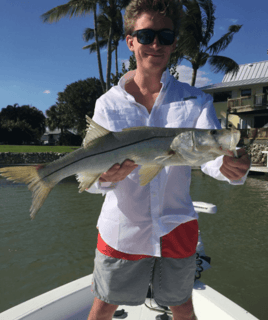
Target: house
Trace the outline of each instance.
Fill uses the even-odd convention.
[[[41,138],[41,143],[47,145],[54,145],[58,143],[61,138],[60,144],[67,145],[81,145],[82,141],[82,139],[75,129],[69,129],[65,130],[63,136],[61,136],[61,131],[58,127],[54,130],[49,130],[49,128],[46,128],[46,131]]]
[[[57,128],[54,130],[49,130],[49,128],[46,128],[46,132],[42,135],[41,140],[42,144],[48,145],[47,144],[51,145],[55,145],[58,140],[59,140],[61,132],[61,130]]]
[[[215,84],[200,88],[203,91],[212,95],[214,99],[214,106],[218,117],[221,121],[222,127],[234,126],[238,129],[247,129],[268,127],[268,61],[262,61],[248,64],[239,65],[239,72],[234,77],[230,73],[225,75],[221,83]]]

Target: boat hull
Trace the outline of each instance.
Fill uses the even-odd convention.
[[[92,274],[91,274],[45,293],[16,306],[0,314],[1,320],[55,320],[86,320],[94,300],[94,296],[91,290]],[[194,309],[199,320],[258,320],[258,319],[236,304],[207,285],[197,280],[194,285],[193,296]],[[119,317],[130,320],[155,320],[156,316],[164,312],[160,309],[155,307],[155,303],[149,299],[146,299],[145,304],[138,306],[131,306],[119,305],[118,310],[124,309],[125,315]],[[149,309],[151,307],[156,310]]]

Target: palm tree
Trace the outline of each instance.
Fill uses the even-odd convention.
[[[107,41],[107,59],[106,80],[106,91],[110,90],[111,65],[112,43],[112,39],[114,39],[114,35],[117,28],[117,21],[118,17],[122,22],[122,16],[120,12],[121,10],[127,6],[130,0],[109,0],[104,2],[107,4],[103,4],[101,7],[102,11],[101,11],[104,16],[106,16],[109,21],[109,31]],[[122,37],[123,35],[123,27],[122,29]]]
[[[123,21],[121,11],[118,7],[116,10],[116,16],[111,20],[107,13],[107,9],[102,11],[102,14],[97,17],[97,21],[98,29],[100,36],[99,44],[99,48],[106,48],[108,44],[109,35],[110,29],[110,25],[113,24],[112,26],[113,30],[113,34],[111,46],[111,52],[115,52],[115,56],[116,78],[118,75],[118,46],[120,40],[124,40]],[[94,30],[90,28],[86,28],[83,34],[83,39],[87,42],[94,38]],[[91,44],[83,47],[83,49],[89,49],[89,53],[96,52],[97,48],[96,42]]]
[[[172,55],[171,60],[174,65],[178,60],[187,59],[192,65],[193,70],[192,77],[191,86],[194,86],[196,81],[197,70],[208,62],[211,66],[213,71],[217,73],[221,71],[225,73],[231,72],[235,74],[239,71],[239,66],[235,61],[230,58],[218,55],[219,52],[224,50],[231,43],[234,34],[238,32],[243,25],[233,25],[229,26],[228,32],[222,36],[219,40],[210,45],[209,42],[214,34],[215,14],[215,7],[211,0],[182,0],[182,4],[184,8],[184,12],[180,29],[181,29],[175,52]]]
[[[60,128],[61,132],[62,135],[64,130],[62,115],[59,103],[54,104],[56,105],[52,105],[49,109],[45,111],[47,117],[46,120],[46,124],[49,128],[51,130],[55,130],[56,128]]]
[[[58,6],[48,11],[41,16],[43,22],[47,22],[51,23],[59,21],[62,18],[67,16],[71,17],[75,16],[79,16],[93,12],[94,18],[94,33],[96,45],[99,73],[101,83],[103,92],[105,92],[105,86],[103,78],[101,60],[99,46],[98,36],[97,23],[96,25],[97,16],[96,11],[97,3],[102,4],[106,1],[100,0],[70,0],[69,2],[63,5]]]

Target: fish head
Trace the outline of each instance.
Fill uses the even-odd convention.
[[[208,130],[200,129],[192,129],[179,133],[174,139],[170,147],[174,150],[176,154],[180,155],[189,165],[198,165],[202,162],[203,163],[212,160],[221,155],[231,155],[230,150],[235,150],[236,146],[240,139],[240,131],[233,129]]]

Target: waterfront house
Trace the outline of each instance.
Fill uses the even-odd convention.
[[[46,132],[42,135],[41,140],[42,144],[44,144],[55,145],[58,140],[59,140],[61,132],[61,130],[57,128],[54,130],[49,130],[49,128],[46,128]]]
[[[41,138],[41,143],[47,145],[54,145],[58,143],[61,135],[61,131],[58,127],[54,130],[49,130],[49,128],[46,128],[46,131]],[[82,140],[81,141],[82,138],[77,134],[76,130],[67,129],[64,133],[65,138],[63,142],[65,144],[69,142],[70,143],[74,145],[80,145]]]
[[[268,127],[268,61],[257,62],[239,65],[239,72],[234,76],[231,74],[226,74],[221,83],[214,84],[200,88],[203,91],[212,95],[214,99],[214,104],[218,118],[221,119],[222,127],[231,126],[233,126],[239,129],[247,129]]]

